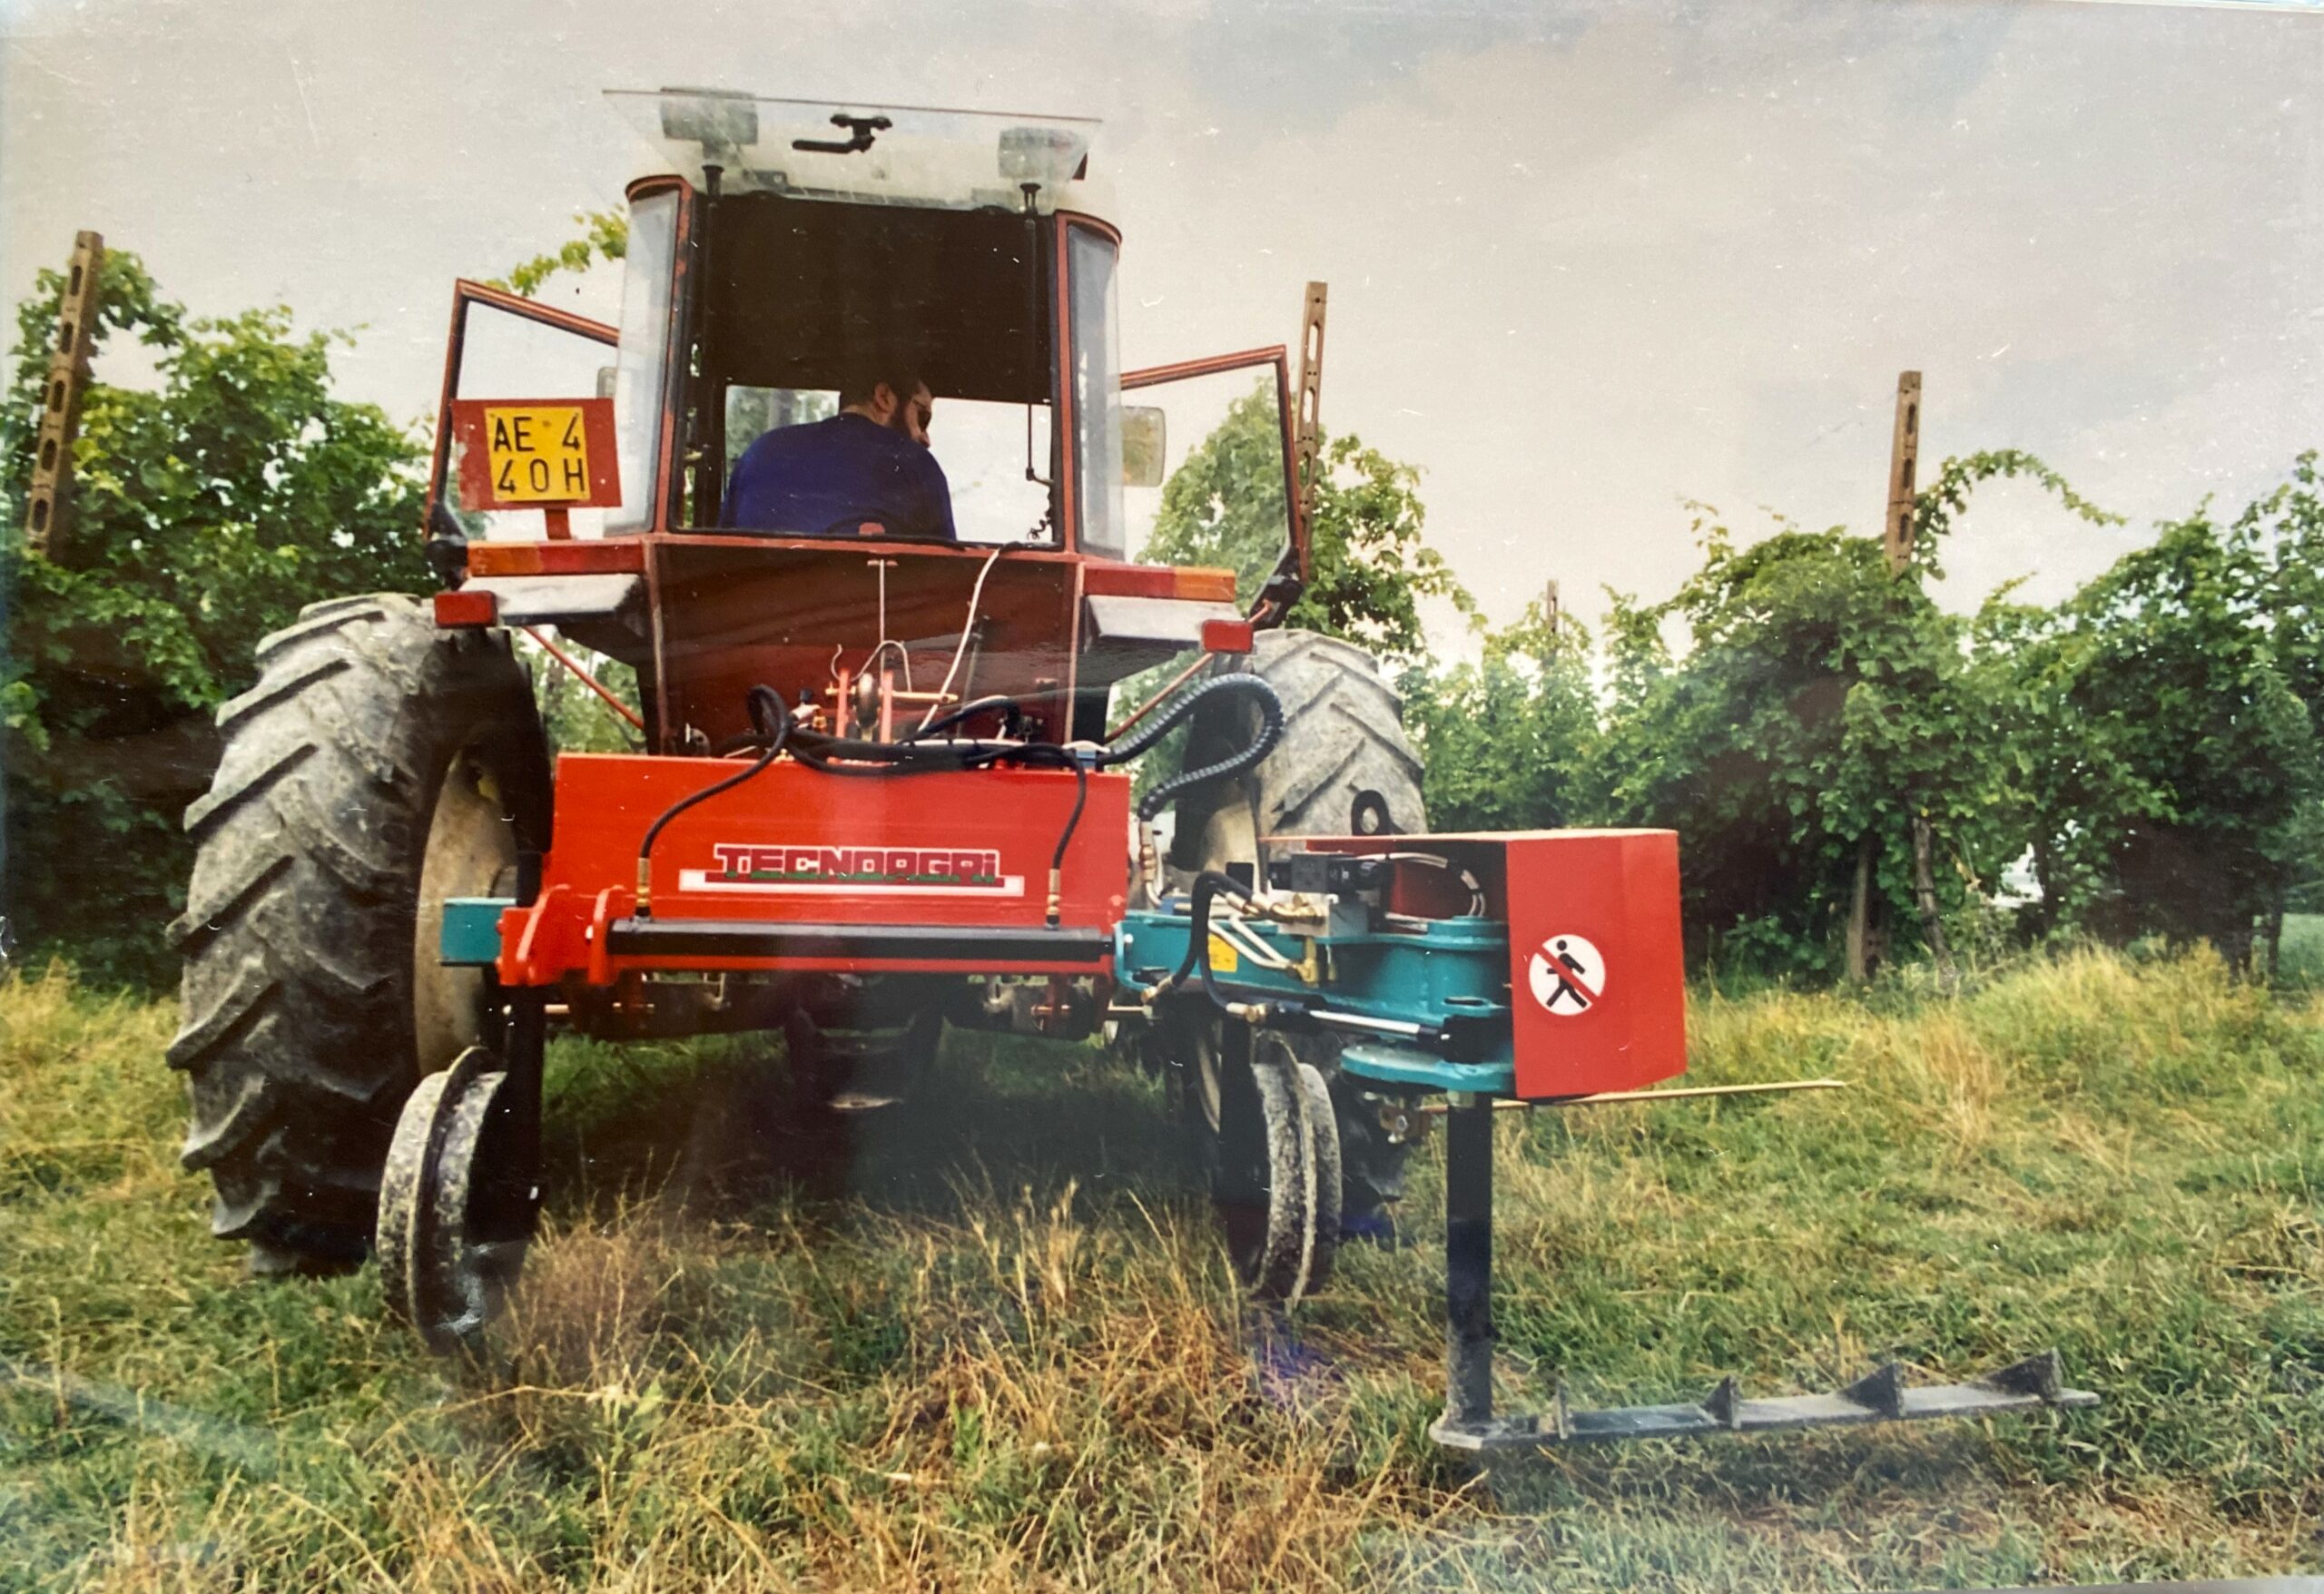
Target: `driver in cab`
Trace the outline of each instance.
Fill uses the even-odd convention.
[[[911,359],[887,359],[867,363],[848,377],[839,394],[840,411],[825,420],[773,429],[751,443],[733,470],[721,522],[732,529],[828,536],[910,536],[957,540],[947,479],[930,448],[928,432],[932,412],[932,393]]]

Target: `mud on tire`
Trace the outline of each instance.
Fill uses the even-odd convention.
[[[1181,1118],[1221,1225],[1230,1261],[1240,1282],[1259,1298],[1293,1304],[1324,1287],[1331,1276],[1340,1235],[1342,1191],[1346,1187],[1332,1093],[1324,1074],[1303,1061],[1288,1038],[1272,1033],[1255,1038],[1246,1026],[1206,1014],[1177,1019],[1174,1043],[1186,1062],[1174,1075]]]
[[[519,851],[547,849],[550,790],[547,752],[527,675],[504,632],[438,631],[418,600],[386,594],[319,603],[258,646],[259,684],[219,710],[224,751],[211,789],[184,816],[198,850],[184,915],[170,930],[182,959],[182,1026],[166,1056],[189,1078],[192,1122],[182,1161],[212,1176],[214,1235],[250,1242],[254,1271],[331,1268],[360,1261],[371,1233],[381,1166],[401,1103],[423,1074],[446,1066],[486,1028],[483,975],[438,966],[435,944],[444,898],[507,889]]]

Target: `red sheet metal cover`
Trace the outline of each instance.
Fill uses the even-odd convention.
[[[1530,1099],[1640,1088],[1685,1071],[1684,984],[1676,832],[1665,831],[1577,831],[1520,834],[1504,839],[1517,1096]]]
[[[1516,1095],[1532,1099],[1640,1088],[1685,1071],[1685,994],[1676,831],[1659,830],[1573,830],[1278,839],[1310,850],[1354,853],[1420,853],[1447,860],[1469,878],[1434,867],[1399,868],[1389,900],[1393,910],[1438,918],[1462,912],[1472,890],[1482,892],[1486,911],[1509,924]]]
[[[678,815],[655,840],[651,904],[655,918],[843,923],[1038,926],[1045,920],[1049,861],[1074,805],[1076,781],[1069,772],[1003,769],[881,778],[825,774],[786,762]],[[647,824],[676,801],[743,767],[734,761],[611,754],[566,754],[557,763],[553,846],[546,862],[544,886],[568,885],[584,900],[608,886],[635,884],[638,845]],[[1128,775],[1095,773],[1064,864],[1061,923],[1068,927],[1110,927],[1123,913],[1128,877]]]

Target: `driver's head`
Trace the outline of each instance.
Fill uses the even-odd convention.
[[[908,357],[886,356],[863,359],[844,379],[839,396],[842,411],[862,415],[908,437],[924,447],[929,445],[929,428],[932,416],[932,395],[915,361]]]

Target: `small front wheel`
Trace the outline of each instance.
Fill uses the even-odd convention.
[[[416,1330],[430,1350],[443,1355],[474,1350],[517,1283],[535,1225],[537,1191],[519,1141],[515,1083],[495,1052],[472,1046],[450,1068],[423,1079],[404,1103],[382,1174],[375,1245],[388,1310]]]
[[[1237,1276],[1259,1298],[1295,1304],[1328,1282],[1339,1241],[1343,1173],[1335,1114],[1328,1086],[1319,1069],[1299,1059],[1283,1036],[1253,1033],[1246,1025],[1204,1015],[1182,1021],[1177,1032],[1183,1112]]]

